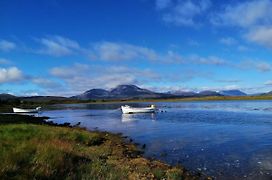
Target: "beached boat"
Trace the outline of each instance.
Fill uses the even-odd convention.
[[[40,111],[41,107],[38,107],[34,109],[27,109],[17,108],[13,108],[13,112],[16,113],[38,113]]]
[[[121,106],[121,109],[124,115],[125,114],[140,113],[154,113],[156,109],[155,105],[151,105],[150,107],[139,108],[141,107],[135,108],[137,107],[131,107],[127,105],[123,106]]]

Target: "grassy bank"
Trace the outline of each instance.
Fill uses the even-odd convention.
[[[199,179],[199,176],[192,176],[183,167],[173,167],[154,160],[147,160],[141,156],[142,152],[134,144],[126,142],[120,135],[103,132],[98,132],[94,131],[90,132],[80,128],[74,127],[60,127],[54,124],[48,124],[42,119],[31,117],[16,115],[0,115],[0,179],[93,179]]]

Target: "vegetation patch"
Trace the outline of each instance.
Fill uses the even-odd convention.
[[[194,176],[186,172],[181,167],[173,167],[158,161],[145,159],[141,155],[142,152],[133,144],[125,142],[121,135],[95,131],[90,132],[80,128],[62,127],[52,124],[47,124],[38,118],[36,122],[29,123],[25,123],[22,117],[14,116],[12,122],[10,116],[0,115],[0,179],[59,179],[61,176],[61,179],[199,179],[204,177]]]

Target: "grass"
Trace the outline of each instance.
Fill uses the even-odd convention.
[[[142,157],[142,151],[137,148],[134,144],[128,143],[119,135],[105,132],[89,131],[75,127],[60,127],[54,124],[48,124],[43,120],[27,116],[0,115],[0,179],[93,179],[189,179],[199,179],[199,176],[194,176],[189,173],[182,167],[173,167],[155,160],[149,160]],[[28,121],[25,119],[36,119],[36,121]]]

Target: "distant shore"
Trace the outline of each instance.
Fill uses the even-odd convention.
[[[100,104],[107,103],[115,103],[134,102],[173,102],[200,101],[221,101],[227,100],[225,101],[232,100],[272,100],[272,96],[209,96],[205,97],[191,97],[173,98],[168,98],[162,99],[163,98],[150,99],[137,99],[119,100],[99,100],[87,101],[89,100],[83,101],[78,101],[78,103],[86,103],[91,104],[102,103]]]
[[[19,178],[34,179],[32,178],[54,179],[58,177],[77,179],[91,178],[96,179],[176,179],[212,179],[198,175],[193,175],[180,166],[174,167],[155,160],[149,160],[142,157],[143,150],[131,142],[127,137],[123,137],[119,134],[114,134],[106,132],[90,131],[75,126],[71,126],[68,123],[60,125],[45,121],[44,117],[33,117],[22,115],[14,115],[10,114],[6,115],[0,114],[0,147],[1,145],[0,156],[1,161],[0,168],[0,179]]]
[[[272,100],[272,95],[264,95],[262,96],[217,96],[195,97],[189,97],[171,98],[141,99],[110,99],[88,100],[76,100],[72,99],[58,100],[33,100],[33,98],[32,98],[28,100],[2,100],[0,104],[0,112],[10,112],[12,111],[12,107],[24,107],[28,108],[40,106],[42,107],[50,105],[59,104],[101,104],[122,103],[133,103],[154,102],[179,102],[200,101],[215,101],[246,100]]]

